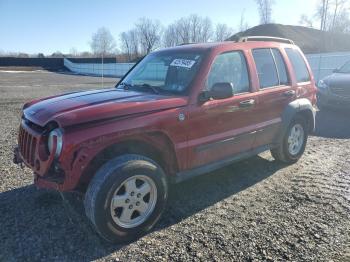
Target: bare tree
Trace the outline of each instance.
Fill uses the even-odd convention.
[[[72,47],[69,52],[70,56],[75,57],[79,56],[79,54],[76,48]]]
[[[332,31],[340,31],[345,32],[348,30],[345,28],[349,27],[349,19],[350,21],[349,15],[349,11],[350,5],[347,4],[350,3],[346,0],[334,0],[332,4],[333,4],[333,12],[332,16],[329,30]]]
[[[87,51],[84,51],[80,53],[79,56],[80,57],[93,57],[93,54]]]
[[[126,32],[122,32],[120,35],[120,39],[122,48],[122,50],[127,56],[129,61],[130,61],[138,57],[139,55],[139,48],[138,35],[136,30],[134,29],[133,29]]]
[[[98,29],[96,33],[93,34],[92,39],[90,43],[90,46],[92,51],[95,55],[99,55],[104,56],[109,55],[115,53],[116,49],[116,45],[115,40],[110,32],[107,28],[103,27]]]
[[[332,26],[331,31],[336,32],[346,33],[350,33],[350,20],[349,13],[345,10],[341,10],[337,16],[337,18]]]
[[[242,32],[246,31],[249,27],[249,26],[245,18],[245,10],[243,10],[241,14],[240,22],[239,27],[239,31]]]
[[[22,58],[29,58],[30,57],[29,54],[21,52],[19,52],[17,56],[17,57]]]
[[[160,22],[156,20],[152,20],[147,18],[141,18],[137,24],[136,25],[136,30],[137,30],[141,46],[142,51],[145,55],[149,53],[160,44],[162,29]]]
[[[130,40],[128,32],[123,32],[120,34],[120,38],[121,44],[122,52],[126,54],[128,58],[129,62],[131,59],[132,54],[131,45],[131,40]]]
[[[335,0],[334,3],[334,9],[332,21],[332,26],[330,27],[334,28],[335,26],[336,21],[338,13],[340,6],[341,5],[343,1],[337,0]]]
[[[320,22],[320,30],[324,31],[345,32],[349,31],[350,23],[349,10],[350,8],[348,0],[319,0],[316,11],[316,17]]]
[[[63,58],[64,56],[62,52],[61,51],[57,51],[53,53],[52,52],[51,57],[59,58]]]
[[[129,31],[129,39],[131,44],[131,48],[133,56],[133,58],[137,58],[139,57],[140,47],[138,34],[136,29],[133,29]]]
[[[305,26],[311,28],[313,28],[313,23],[312,19],[309,18],[306,14],[302,14],[300,18],[299,23],[300,25]]]
[[[198,43],[199,42],[208,42],[211,37],[213,32],[212,29],[212,23],[209,17],[201,17],[197,15],[193,14],[187,18],[187,23],[189,26],[189,30],[190,42]]]
[[[329,16],[329,0],[320,0],[320,3],[318,7],[317,8],[317,16],[319,17],[320,21],[320,30],[325,31],[327,30],[327,24]]]
[[[213,34],[213,28],[211,20],[207,17],[203,17],[193,14],[187,17],[183,17],[168,26],[164,33],[163,42],[165,46],[174,46],[185,43],[189,43],[208,42],[212,38]]]
[[[163,45],[166,47],[172,47],[178,45],[180,42],[177,32],[177,28],[175,24],[172,24],[168,26],[164,32],[163,37]]]
[[[211,18],[206,17],[204,19],[203,17],[199,27],[200,28],[199,31],[198,37],[196,42],[206,42],[210,41],[211,38],[213,33],[213,29],[212,23],[210,19]]]
[[[272,7],[275,2],[273,1],[275,0],[255,0],[258,6],[259,13],[260,17],[260,23],[263,24],[267,24],[272,22]]]
[[[181,18],[177,21],[175,21],[174,25],[176,34],[175,37],[177,41],[177,44],[189,43],[193,42],[191,36],[190,28],[190,24],[189,19],[185,18]]]
[[[220,41],[224,41],[230,37],[233,33],[233,29],[229,27],[225,24],[220,24],[220,23],[216,25],[215,32],[215,39],[213,40],[220,42]]]

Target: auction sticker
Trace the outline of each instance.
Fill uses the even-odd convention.
[[[195,60],[179,59],[174,59],[170,65],[171,66],[182,67],[190,69],[196,62]]]

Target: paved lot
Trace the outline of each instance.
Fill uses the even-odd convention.
[[[65,261],[84,261],[93,260],[116,261],[145,260],[152,261],[185,260],[206,261],[210,260],[259,261],[263,260],[324,261],[350,261],[350,121],[348,113],[334,112],[317,113],[317,131],[309,140],[305,155],[297,164],[286,166],[276,163],[268,152],[261,155],[201,177],[172,187],[169,205],[157,228],[150,234],[128,245],[112,245],[104,242],[96,235],[85,218],[83,208],[76,194],[65,194],[63,199],[58,193],[36,189],[32,184],[32,176],[30,170],[20,168],[12,164],[12,147],[15,145],[21,107],[25,101],[54,94],[77,90],[101,87],[100,78],[41,72],[26,72],[18,73],[0,72],[0,261],[46,261],[50,260]],[[107,78],[104,86],[113,86],[117,79]]]

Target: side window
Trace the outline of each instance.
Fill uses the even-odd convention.
[[[277,49],[271,49],[274,57],[278,72],[279,81],[279,85],[288,85],[289,83],[286,67],[284,60],[279,50]]]
[[[294,69],[294,70],[296,77],[298,83],[302,82],[306,82],[310,81],[310,76],[306,65],[304,60],[298,50],[295,50],[291,48],[287,48],[285,49],[288,57]]]
[[[275,63],[274,58],[270,49],[255,49],[252,51],[258,74],[260,84],[260,88],[265,88],[269,87],[278,86],[279,84],[279,80],[277,70]]]
[[[215,83],[219,83],[226,82],[233,84],[233,92],[237,94],[238,93],[249,92],[249,78],[246,61],[244,55],[239,51],[234,51],[221,54],[216,57],[212,65],[208,76],[207,83],[207,90],[210,90]]]

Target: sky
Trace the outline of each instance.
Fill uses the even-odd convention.
[[[99,28],[104,26],[109,29],[117,41],[121,32],[131,29],[140,17],[145,17],[158,20],[165,26],[182,17],[194,14],[210,17],[213,23],[225,23],[237,31],[241,15],[244,10],[246,20],[251,27],[259,24],[259,16],[255,0],[174,0],[170,1],[164,0],[83,0],[0,0],[0,51],[7,52],[23,52],[33,54],[39,53],[50,54],[56,51],[67,53],[73,48],[79,51],[90,51],[89,43],[92,35]],[[274,22],[284,24],[297,25],[302,14],[314,14],[315,6],[318,0],[275,0],[272,17]]]

